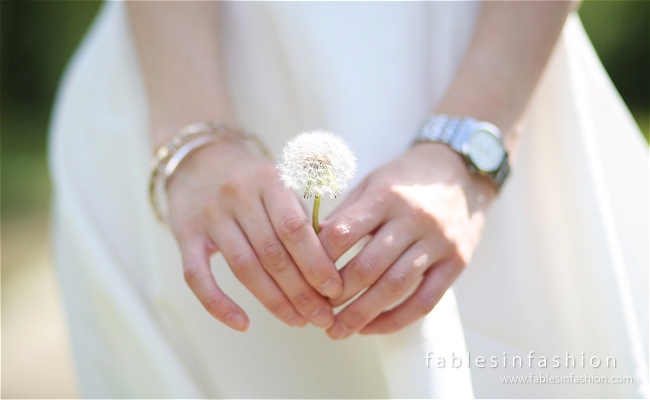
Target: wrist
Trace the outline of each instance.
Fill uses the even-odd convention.
[[[460,187],[475,196],[480,197],[485,205],[489,204],[497,195],[497,187],[488,179],[471,173],[462,155],[453,150],[447,145],[442,143],[428,142],[419,142],[414,145],[407,151],[407,155],[415,159],[421,164],[421,168],[437,175],[443,184],[450,185],[456,185]]]
[[[159,110],[156,114],[152,110],[151,125],[152,142],[154,150],[166,144],[180,131],[186,127],[199,121],[218,121],[228,127],[236,127],[235,119],[231,111],[218,112],[212,111],[220,108],[213,106],[204,107],[206,109],[179,112],[181,111],[163,113]],[[220,107],[228,111],[229,108]]]
[[[468,61],[462,67],[452,85],[435,110],[434,114],[444,114],[452,116],[467,116],[479,121],[486,121],[494,125],[501,131],[504,144],[511,159],[515,156],[520,135],[522,123],[525,115],[527,99],[522,97],[520,93],[497,83],[493,78],[493,73],[481,67],[481,63]]]
[[[479,121],[469,117],[461,117],[442,114],[434,114],[426,120],[416,137],[416,142],[430,142],[443,144],[461,156],[467,169],[472,175],[476,175],[489,180],[495,187],[497,191],[501,187],[508,176],[510,170],[509,157],[502,139],[502,134],[498,128],[489,122]]]
[[[470,117],[478,121],[486,121],[497,127],[502,134],[502,139],[511,160],[516,152],[518,142],[520,137],[521,123],[523,120],[523,116],[515,113],[504,108],[504,109],[497,112],[488,108],[476,106],[468,106],[468,101],[463,106],[446,103],[437,108],[435,114],[442,114],[454,116],[465,116]]]
[[[250,146],[250,155],[254,154],[253,150],[257,151],[263,156],[270,159],[270,154],[260,139],[252,133],[215,121],[190,124],[183,128],[166,143],[158,148],[152,159],[149,187],[150,202],[158,220],[164,223],[168,220],[167,186],[180,164],[188,164],[187,156],[194,155],[208,146],[212,148],[219,148],[226,143],[235,148],[245,155],[249,153],[245,149],[246,145]],[[220,163],[229,157],[214,157],[211,163]],[[230,150],[227,155],[231,157],[234,151]]]

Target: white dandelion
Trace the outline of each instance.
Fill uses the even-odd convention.
[[[302,132],[284,146],[282,154],[282,162],[277,167],[281,179],[287,188],[295,189],[306,198],[315,197],[313,219],[314,228],[318,234],[318,209],[321,198],[327,195],[332,199],[343,192],[354,175],[356,170],[356,159],[347,144],[339,137],[329,132],[322,131]]]

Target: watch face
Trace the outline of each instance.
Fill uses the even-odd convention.
[[[499,168],[505,156],[505,151],[501,142],[499,139],[489,132],[481,130],[477,130],[470,135],[468,142],[467,154],[473,164],[479,169],[486,172],[492,172]]]

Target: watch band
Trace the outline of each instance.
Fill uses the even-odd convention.
[[[463,144],[478,121],[468,117],[464,118],[454,117],[442,114],[434,114],[424,124],[416,141],[427,141],[438,142],[446,144],[454,150],[464,156],[467,162],[468,159],[463,150]],[[497,171],[490,173],[482,173],[479,175],[488,177],[499,189],[509,174],[510,170],[507,151],[503,160]],[[500,139],[502,139],[499,131],[495,126],[493,133]]]
[[[504,183],[510,172],[510,168],[508,159],[508,155],[506,153],[506,156],[500,167],[497,171],[494,177],[491,177],[494,183],[500,188],[503,183]]]

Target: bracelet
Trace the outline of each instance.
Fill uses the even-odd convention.
[[[149,197],[151,205],[157,219],[162,223],[168,225],[168,208],[166,188],[168,181],[182,160],[192,151],[207,144],[217,142],[227,138],[244,139],[246,143],[251,144],[253,149],[272,162],[272,158],[267,148],[257,136],[247,131],[216,121],[195,123],[187,126],[182,129],[165,144],[156,151],[151,162],[149,189]]]

